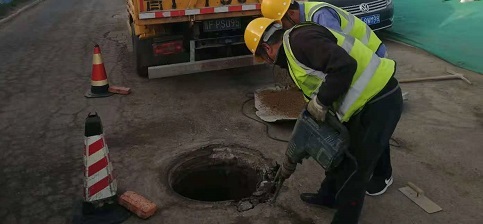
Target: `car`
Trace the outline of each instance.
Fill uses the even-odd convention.
[[[376,30],[380,30],[392,27],[393,22],[394,12],[394,8],[392,0],[309,0],[315,2],[326,2],[341,8],[354,15],[358,17],[371,27],[371,29]]]

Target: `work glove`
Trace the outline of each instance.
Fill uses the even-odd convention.
[[[317,98],[318,97],[314,97],[308,104],[307,107],[307,111],[314,117],[316,121],[323,122],[325,121],[326,114],[328,110],[325,106],[323,106]]]
[[[287,156],[286,156],[284,161],[281,167],[280,168],[280,176],[282,179],[286,179],[290,177],[295,171],[297,164],[298,163],[293,163],[289,157]]]

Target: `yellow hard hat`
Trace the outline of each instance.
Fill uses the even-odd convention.
[[[288,10],[293,0],[263,0],[261,4],[261,10],[262,14],[264,17],[276,20],[281,20],[284,15]]]
[[[257,61],[263,60],[262,59],[256,56],[255,53],[262,37],[268,27],[273,23],[278,23],[276,20],[262,17],[261,18],[257,18],[251,21],[247,26],[245,30],[244,36],[244,40],[247,47],[250,51],[256,58]]]

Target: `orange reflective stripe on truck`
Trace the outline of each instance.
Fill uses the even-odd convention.
[[[260,10],[260,4],[259,3],[255,4],[249,4],[229,6],[212,7],[208,7],[195,9],[171,10],[158,11],[152,12],[141,12],[139,15],[139,19],[144,19],[163,18],[174,17],[194,15],[209,14],[215,13],[234,12],[254,10]]]

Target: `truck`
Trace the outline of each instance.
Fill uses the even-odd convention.
[[[252,19],[261,16],[260,5],[260,0],[127,0],[127,9],[129,16],[128,24],[132,39],[133,51],[137,73],[141,76],[150,78],[160,78],[186,74],[249,66],[257,64],[245,45],[243,36],[245,28]]]

